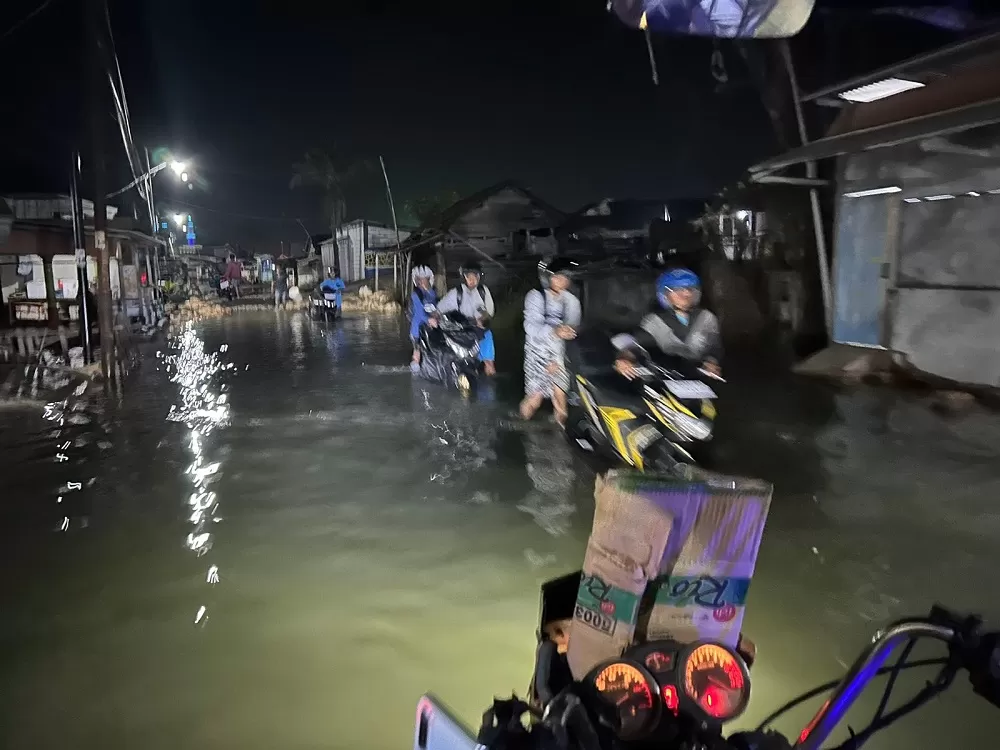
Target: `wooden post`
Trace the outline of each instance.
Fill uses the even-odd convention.
[[[59,328],[59,317],[54,278],[53,267],[53,259],[50,255],[49,257],[43,257],[43,273],[46,290],[47,307],[48,317],[48,326],[53,329]]]
[[[445,238],[442,238],[441,243],[437,246],[436,251],[437,277],[436,283],[438,298],[441,299],[447,292],[446,263],[444,249]]]
[[[827,336],[833,336],[833,289],[830,268],[818,191],[814,186],[809,194],[818,261]],[[803,146],[808,145],[808,140],[801,99],[794,65],[787,38],[779,42],[791,88],[793,101],[800,138]],[[806,161],[806,173],[808,178],[816,179],[818,175],[818,168],[815,160]]]
[[[393,220],[396,239],[396,252],[393,263],[393,283],[394,289],[398,286],[397,269],[398,254],[400,249],[400,238],[394,203],[383,157],[379,157],[386,186],[387,195]],[[376,290],[377,288],[377,276],[378,272],[376,269]]]
[[[411,280],[412,268],[412,250],[406,254],[406,261],[404,277],[401,287],[401,302],[405,311],[410,296],[408,293],[409,287],[406,283],[406,281]]]
[[[94,243],[98,261],[98,317],[101,340],[100,344],[101,370],[106,387],[110,389],[115,374],[114,361],[114,319],[110,279],[110,252],[107,240],[107,222],[105,197],[104,129],[106,125],[107,111],[105,107],[107,96],[105,73],[102,63],[106,35],[104,19],[105,4],[100,0],[89,0],[86,6],[90,88],[88,99],[92,142],[92,180],[94,215]]]

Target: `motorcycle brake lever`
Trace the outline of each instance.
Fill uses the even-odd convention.
[[[723,383],[727,382],[723,377],[703,368],[698,367],[697,370],[700,374]]]

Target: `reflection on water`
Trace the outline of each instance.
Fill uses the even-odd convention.
[[[531,667],[540,582],[579,566],[592,514],[592,481],[550,430],[497,430],[514,404],[461,399],[410,378],[404,326],[394,318],[348,319],[331,328],[283,313],[238,315],[180,331],[158,360],[152,350],[119,404],[81,397],[31,412],[0,411],[4,481],[0,512],[0,649],[0,745],[13,748],[406,748],[411,743],[414,702],[423,691],[436,691],[471,723],[495,694],[524,689]],[[927,609],[935,599],[1000,617],[992,596],[992,571],[1000,561],[992,503],[1000,487],[994,458],[1000,441],[990,419],[941,420],[906,399],[859,390],[847,395],[775,381],[756,381],[743,394],[735,377],[732,400],[722,406],[722,458],[736,470],[775,479],[777,487],[745,624],[760,649],[748,725],[794,694],[838,673],[881,621]],[[984,746],[997,717],[958,689],[866,748]],[[808,707],[778,727],[797,732]]]
[[[532,516],[540,526],[553,535],[561,535],[569,531],[569,521],[576,507],[572,498],[576,476],[574,462],[569,444],[561,438],[556,431],[541,432],[530,430],[524,433],[526,456],[525,468],[535,489],[516,507]]]
[[[57,464],[67,464],[69,474],[75,474],[82,462],[80,452],[91,440],[85,431],[81,434],[80,426],[90,424],[91,418],[82,412],[85,408],[83,397],[88,388],[89,381],[83,381],[67,396],[60,400],[46,403],[42,411],[42,418],[55,426],[48,436],[54,444],[54,459]],[[70,530],[72,515],[76,515],[78,525],[84,529],[88,524],[88,516],[80,510],[83,506],[76,494],[84,491],[84,479],[59,480],[56,498],[59,531],[66,532]],[[42,392],[55,392],[66,388],[71,382],[67,375],[58,375],[57,382],[43,381]]]
[[[171,352],[165,358],[169,381],[177,386],[178,402],[171,405],[166,420],[183,424],[187,430],[187,446],[193,457],[185,472],[194,488],[187,500],[190,511],[189,522],[193,528],[186,536],[187,547],[199,557],[209,553],[213,546],[213,526],[221,521],[219,496],[209,487],[221,477],[222,462],[211,458],[211,436],[215,430],[229,423],[229,410],[225,385],[219,375],[234,368],[232,363],[223,364],[218,357],[229,348],[224,343],[217,352],[206,353],[204,343],[192,324],[188,323],[174,340]],[[213,563],[208,565],[205,580],[210,586],[219,583],[219,567]],[[207,616],[207,606],[201,603],[194,618],[195,624],[203,623]]]

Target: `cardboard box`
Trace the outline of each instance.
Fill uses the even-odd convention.
[[[700,640],[715,640],[736,648],[772,492],[769,483],[720,476],[694,481],[622,472],[609,472],[605,478],[598,478],[595,490],[595,519],[586,552],[567,657],[574,678],[579,679],[599,662],[619,656],[631,643],[668,638],[684,643]]]

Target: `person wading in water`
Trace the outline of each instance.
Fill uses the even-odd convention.
[[[574,339],[581,320],[581,305],[578,298],[569,291],[573,274],[580,264],[571,258],[558,257],[550,261],[542,261],[539,265],[540,288],[526,294],[524,306],[525,354],[524,368],[525,382],[525,396],[520,406],[521,417],[529,421],[547,398],[552,401],[556,422],[563,427],[567,418],[567,394],[570,386],[568,373],[565,364],[565,342]]]

